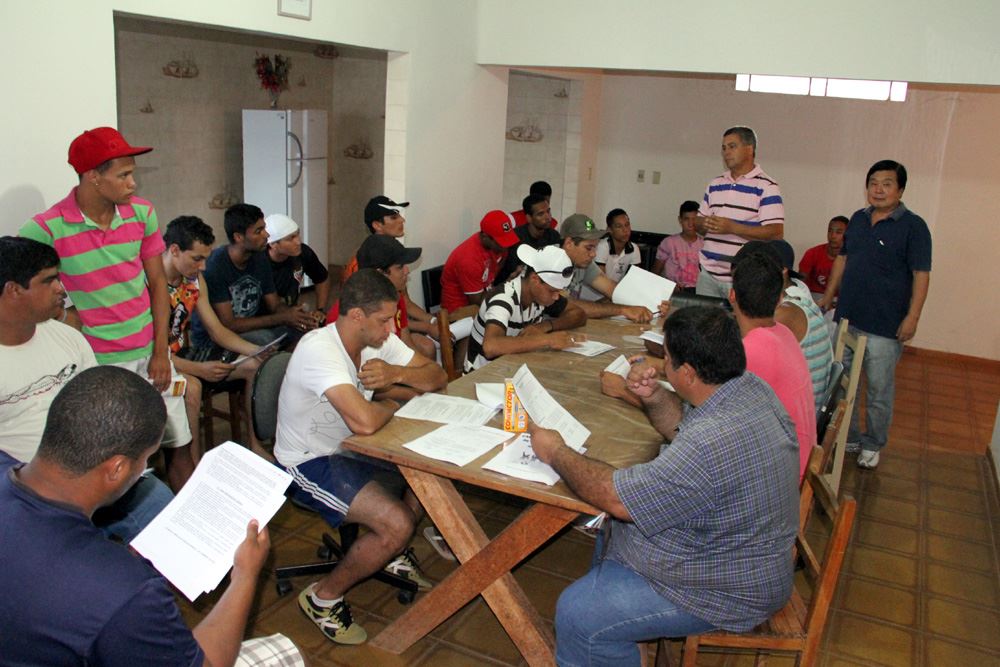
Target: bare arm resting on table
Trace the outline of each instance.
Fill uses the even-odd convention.
[[[443,368],[427,358],[418,353],[414,353],[408,364],[403,366],[389,364],[380,359],[370,359],[358,370],[358,379],[366,389],[385,390],[392,386],[399,386],[411,388],[420,393],[436,391],[444,387],[447,383],[447,376]]]
[[[641,362],[632,364],[626,383],[628,390],[640,399],[644,410],[651,424],[668,442],[672,441],[678,426],[683,416],[682,404],[680,398],[673,392],[666,390],[658,381],[658,373],[654,367],[645,362]]]
[[[627,509],[622,503],[614,487],[613,478],[614,468],[604,463],[584,456],[567,447],[557,431],[540,428],[532,422],[529,426],[533,450],[538,458],[553,467],[567,484],[581,499],[623,521],[631,521],[631,517]]]
[[[600,318],[622,315],[635,322],[642,323],[649,322],[652,318],[652,313],[646,308],[642,306],[626,306],[610,302],[615,288],[618,285],[602,273],[594,278],[589,286],[610,300],[604,303],[573,299],[569,302],[583,309],[587,317]]]

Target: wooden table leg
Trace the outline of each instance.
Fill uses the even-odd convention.
[[[510,572],[512,568],[576,517],[576,512],[536,503],[528,508],[506,529],[491,542],[450,480],[400,466],[401,471],[462,565],[374,638],[372,645],[399,655],[481,593],[529,665],[554,665],[554,638]]]

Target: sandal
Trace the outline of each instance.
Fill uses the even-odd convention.
[[[434,526],[428,526],[423,531],[423,536],[440,556],[444,559],[450,561],[456,561],[456,557],[447,544],[443,537],[438,532]]]

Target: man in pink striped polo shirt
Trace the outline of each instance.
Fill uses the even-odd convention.
[[[132,147],[118,131],[106,126],[84,132],[70,144],[68,162],[79,175],[79,184],[61,201],[21,226],[20,235],[53,246],[60,258],[60,278],[75,306],[67,312],[67,321],[81,329],[99,364],[113,364],[145,376],[161,392],[167,389],[174,373],[169,356],[168,338],[169,300],[161,258],[165,248],[152,204],[135,196],[134,157],[153,150],[149,147]],[[177,492],[194,470],[190,449],[191,434],[182,397],[165,397],[169,417],[163,440],[169,484]]]
[[[727,171],[709,183],[698,213],[697,231],[705,237],[700,256],[700,272],[696,286],[696,294],[727,298],[732,284],[731,260],[748,240],[783,239],[784,209],[780,188],[755,162],[757,141],[756,135],[751,128],[739,126],[724,131],[721,154]]]

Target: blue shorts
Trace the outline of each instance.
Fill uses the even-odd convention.
[[[320,514],[331,527],[336,527],[341,524],[358,492],[369,482],[385,479],[387,470],[375,462],[337,454],[312,459],[293,467],[285,467],[286,471],[294,478],[289,490],[289,497]],[[400,476],[397,471],[393,475]]]

